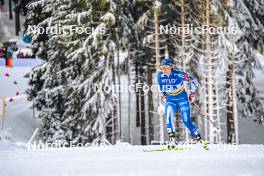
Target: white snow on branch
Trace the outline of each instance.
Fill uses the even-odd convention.
[[[108,12],[100,18],[102,21],[108,25],[110,25],[110,26],[115,24],[116,20],[114,15],[112,13]]]

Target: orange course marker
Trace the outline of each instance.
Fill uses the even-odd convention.
[[[6,63],[6,67],[8,67],[12,68],[13,66],[13,62],[11,57],[9,57],[8,59],[7,57]]]

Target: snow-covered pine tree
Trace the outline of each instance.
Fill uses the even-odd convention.
[[[39,29],[42,28],[46,28],[47,26],[47,22],[44,23],[45,20],[49,19],[52,13],[53,8],[52,8],[47,4],[51,4],[53,0],[41,1],[34,0],[32,3],[28,4],[27,7],[27,15],[24,24],[25,29],[27,29],[29,36],[30,34],[34,41],[32,45],[32,49],[35,54],[36,52],[38,56],[44,60],[46,60],[47,56],[47,51],[48,43],[47,45],[48,35],[45,33],[40,33],[36,31],[35,30],[33,34],[34,25],[36,25],[37,24]]]
[[[161,14],[162,4],[160,1],[156,0],[155,2],[154,0],[151,9],[151,11],[153,15],[154,19],[153,17],[154,36],[155,57],[156,65],[156,76],[159,71],[160,62],[162,57],[160,53],[162,52],[160,51],[162,46],[160,44],[162,41],[160,35],[159,25],[160,23],[160,17],[159,17]],[[160,141],[164,142],[164,137],[163,118],[161,114],[157,114],[159,115],[160,127]],[[160,108],[161,101],[159,92],[157,92],[157,107]]]
[[[195,1],[193,2],[189,2],[189,10],[192,15],[190,15],[190,20],[194,27],[199,27],[201,28],[206,27],[204,31],[200,31],[201,33],[194,32],[192,37],[192,41],[193,52],[191,49],[192,55],[191,53],[192,58],[189,63],[200,83],[199,90],[199,98],[203,107],[202,110],[209,114],[209,118],[213,120],[218,127],[220,123],[220,114],[219,110],[220,106],[219,87],[218,82],[219,78],[217,74],[220,58],[219,60],[219,56],[221,51],[221,46],[218,45],[219,41],[219,36],[216,34],[209,33],[208,29],[211,27],[218,27],[222,25],[216,15],[217,13],[213,5],[213,1]],[[220,141],[221,135],[222,134],[216,133],[215,129],[209,121],[204,117],[198,118],[199,125],[203,120],[204,135],[205,139],[215,142]],[[200,124],[200,129],[202,127]]]
[[[239,28],[240,33],[234,40],[235,43],[239,51],[239,53],[235,59],[238,61],[237,66],[237,73],[239,77],[237,81],[238,83],[238,95],[237,95],[239,103],[238,110],[242,117],[252,117],[256,121],[262,124],[264,119],[263,114],[263,102],[261,102],[256,89],[253,83],[252,78],[254,78],[253,68],[259,68],[260,66],[257,60],[255,50],[258,44],[263,43],[264,37],[263,39],[264,34],[263,30],[264,24],[263,18],[264,14],[263,7],[264,9],[264,1],[262,0],[258,1],[258,0],[249,1],[245,0],[240,1],[234,0],[235,1],[230,1],[229,6],[230,8],[229,13],[235,26]]]
[[[114,72],[113,60],[116,49],[115,44],[126,49],[128,54],[128,61],[131,65],[129,71],[132,80],[135,73],[139,73],[135,82],[150,85],[155,67],[156,58],[150,58],[154,53],[150,44],[155,43],[153,24],[154,18],[154,13],[150,13],[153,9],[153,4],[157,4],[161,11],[157,22],[172,25],[181,26],[188,23],[192,23],[196,26],[203,25],[206,20],[204,1],[195,0],[175,1],[164,0],[156,1],[120,1],[117,5],[116,1],[109,1],[105,0],[91,1],[85,0],[73,2],[65,0],[59,2],[54,0],[43,1],[35,0],[29,6],[29,11],[25,25],[35,25],[39,27],[55,27],[60,25],[66,28],[72,25],[78,25],[86,27],[95,27],[90,35],[60,34],[33,34],[33,48],[39,57],[48,62],[32,70],[30,77],[29,99],[34,99],[36,106],[39,111],[39,117],[43,117],[43,127],[40,133],[45,141],[51,141],[60,140],[62,144],[66,141],[83,142],[91,141],[100,136],[114,142],[118,137],[120,122],[117,117],[119,110],[116,105],[116,92],[110,92],[102,91],[103,86],[113,86],[114,74],[120,71]],[[222,106],[221,100],[226,98],[221,92],[222,88],[222,76],[215,76],[222,74],[226,75],[223,65],[220,61],[226,58],[226,64],[231,63],[230,56],[234,56],[237,79],[237,93],[239,113],[244,117],[251,116],[259,122],[263,122],[263,110],[252,81],[253,69],[257,64],[254,54],[254,47],[263,41],[263,0],[257,1],[235,0],[217,1],[213,0],[209,2],[211,8],[209,12],[211,24],[218,26],[237,26],[240,30],[240,34],[235,37],[223,36],[210,36],[211,44],[209,53],[204,34],[191,36],[192,45],[188,43],[189,38],[182,35],[177,36],[173,35],[160,36],[160,57],[164,57],[164,49],[167,44],[170,57],[179,56],[181,67],[185,63],[200,81],[203,88],[199,97],[203,97],[203,109],[210,113],[219,126],[219,110]],[[137,96],[138,125],[141,125],[142,143],[147,140],[146,136],[147,132],[146,127],[149,126],[149,141],[152,137],[150,110],[155,107],[155,99],[151,100],[151,93],[147,99],[141,91]],[[227,56],[221,48],[228,48],[227,42],[235,44],[236,51],[229,50]],[[98,30],[100,26],[106,28],[106,34],[101,35]],[[140,21],[146,26],[151,28],[140,29],[138,25]],[[178,53],[188,53],[189,58],[183,57]],[[214,137],[213,141],[219,141],[215,135],[209,135]],[[118,30],[109,29],[113,24]],[[92,84],[100,85],[94,90]],[[208,89],[208,79],[212,87]],[[145,101],[148,101],[148,107],[144,106]],[[205,122],[206,135],[208,130]],[[212,74],[208,76],[208,69]],[[148,126],[146,120],[149,116]],[[148,80],[142,79],[147,76]],[[228,24],[223,23],[228,20]],[[149,113],[145,113],[148,108]]]
[[[113,143],[117,140],[117,127],[115,114],[116,99],[112,87],[113,83],[112,68],[115,45],[112,39],[114,31],[110,28],[115,25],[115,18],[114,13],[116,6],[115,2],[110,2],[102,0],[98,1],[90,1],[86,0],[73,2],[68,0],[58,1],[43,1],[37,0],[29,4],[29,11],[27,19],[27,24],[47,27],[61,27],[66,28],[66,32],[53,34],[49,31],[46,36],[46,47],[38,47],[37,54],[46,61],[43,65],[34,69],[30,75],[30,83],[31,87],[28,91],[30,100],[35,99],[36,108],[39,112],[39,117],[42,118],[42,127],[40,131],[41,138],[46,142],[57,142],[61,144],[97,142],[98,143],[108,140]],[[72,33],[68,30],[73,24],[90,30],[88,34],[75,31]],[[42,41],[38,35],[33,35],[33,45],[41,45]],[[31,20],[30,15],[35,16],[40,16],[39,21]],[[48,11],[49,15],[42,18],[42,14]],[[41,55],[42,52],[47,53],[47,55]]]
[[[126,35],[126,39],[129,43],[124,43],[124,45],[129,52],[129,55],[131,66],[130,65],[129,75],[131,75],[132,83],[137,87],[142,87],[146,83],[144,78],[146,77],[145,64],[146,59],[144,54],[142,42],[142,33],[136,23],[141,14],[144,12],[145,7],[144,2],[131,1],[129,5],[125,5],[124,8],[128,10],[125,14],[126,19],[129,23],[125,25],[127,31],[123,30]],[[135,89],[136,102],[135,107],[136,105],[136,123],[135,127],[139,127],[140,137],[140,144],[144,145],[148,144],[147,127],[147,106],[145,105],[146,99],[146,94],[144,93],[142,88],[138,88],[140,89]],[[130,32],[128,37],[127,35],[128,31]]]
[[[204,56],[205,58],[205,52],[204,54],[205,48],[204,42],[205,38],[204,35],[194,33],[193,42],[192,46],[194,49],[193,53],[192,58],[190,61],[191,68],[197,68],[193,70],[200,84],[198,90],[199,104],[201,108],[204,112],[207,112],[207,98],[205,95],[206,91],[205,93],[206,86],[205,88],[206,80],[204,74],[206,70]],[[205,1],[191,1],[190,4],[190,13],[192,14],[191,18],[191,22],[194,26],[195,27],[200,27],[204,24],[205,18],[205,14],[204,5]],[[205,139],[208,139],[208,123],[205,118],[200,116],[202,115],[198,115],[199,128]]]
[[[135,84],[135,80],[136,76],[135,71],[135,67],[137,67],[134,61],[137,56],[137,46],[139,43],[138,33],[138,29],[136,25],[135,25],[137,17],[137,13],[132,13],[137,10],[134,3],[129,1],[125,2],[122,1],[123,7],[123,11],[120,12],[119,19],[120,23],[118,25],[120,37],[121,45],[125,50],[128,54],[128,56],[126,59],[126,68],[127,68],[126,72],[128,76],[128,109],[127,108],[128,114],[128,132],[129,142],[134,142],[131,140],[136,138],[132,137],[132,130],[134,129],[133,122],[134,118],[131,114],[132,111],[134,107],[134,105],[131,100],[133,95],[134,95],[129,88],[130,85]],[[140,126],[139,101],[139,95],[136,91],[135,97],[136,95],[136,114],[135,127],[139,127]]]
[[[263,122],[263,106],[252,81],[253,75],[253,68],[258,68],[259,66],[257,62],[254,49],[260,44],[263,43],[263,32],[260,31],[263,27],[263,13],[259,4],[263,3],[263,1],[256,2],[254,1],[225,1],[227,2],[222,4],[223,10],[229,26],[236,27],[238,31],[238,35],[226,35],[224,39],[227,46],[226,50],[227,50],[229,54],[228,58],[227,82],[226,86],[227,90],[227,139],[227,143],[239,143],[238,116],[247,117],[253,117],[255,121]]]
[[[137,22],[137,24],[141,30],[142,34],[142,47],[144,48],[145,58],[144,64],[146,65],[146,70],[145,70],[147,78],[145,84],[149,85],[147,86],[152,86],[153,84],[153,72],[154,74],[156,68],[154,67],[155,63],[157,63],[155,58],[152,57],[156,55],[153,51],[155,47],[156,46],[151,46],[151,41],[153,42],[155,37],[154,36],[154,30],[155,26],[153,18],[153,2],[146,3],[147,9],[139,18]],[[148,129],[149,143],[154,140],[154,119],[156,114],[152,113],[154,112],[154,104],[157,104],[155,103],[153,101],[153,93],[154,92],[150,91],[147,93],[148,109]],[[159,102],[156,103],[158,104]]]
[[[169,51],[174,58],[173,58],[176,64],[177,69],[179,69],[185,72],[190,72],[195,73],[198,71],[192,68],[198,68],[189,66],[196,60],[192,57],[194,54],[193,42],[195,39],[195,34],[189,32],[191,27],[194,25],[189,23],[193,21],[195,25],[199,21],[197,18],[198,15],[193,12],[192,5],[193,1],[183,0],[179,0],[177,1],[171,1],[166,3],[164,10],[166,9],[166,18],[168,21],[168,26],[172,28],[176,28],[175,34],[167,34],[168,39]],[[179,141],[182,140],[188,142],[190,137],[189,132],[180,121],[180,115],[178,112],[176,119],[177,136]],[[199,115],[192,111],[192,116],[197,117]],[[188,92],[188,84],[186,85],[187,90]],[[194,118],[192,119],[198,120]]]
[[[257,64],[256,59],[253,52],[254,42],[262,42],[260,38],[264,35],[259,30],[263,24],[261,24],[259,19],[256,18],[252,19],[252,14],[245,5],[241,5],[242,1],[231,1],[227,0],[222,2],[214,1],[214,7],[224,23],[224,27],[235,27],[239,34],[229,34],[221,35],[221,45],[223,45],[224,49],[221,55],[225,61],[221,64],[227,69],[222,69],[222,73],[226,70],[226,84],[225,88],[227,97],[222,95],[222,99],[227,101],[226,105],[227,115],[227,141],[230,143],[239,143],[238,130],[238,115],[249,116],[248,109],[250,109],[250,115],[256,116],[256,118],[261,119],[261,112],[263,112],[263,106],[258,98],[251,78],[253,77],[253,67],[256,68]],[[241,112],[237,113],[237,108]],[[247,113],[247,115],[243,114]],[[247,101],[240,101],[245,100]]]
[[[142,47],[144,47],[145,59],[144,63],[146,66],[145,72],[148,77],[146,83],[149,87],[155,84],[154,82],[156,74],[157,69],[161,59],[164,57],[164,54],[160,55],[161,51],[165,49],[165,44],[166,40],[163,34],[163,40],[161,37],[159,30],[159,25],[163,20],[161,16],[161,3],[163,2],[157,1],[152,2],[144,3],[147,8],[144,12],[139,18],[137,24],[141,30],[142,36]],[[156,114],[153,114],[154,106],[159,106],[160,99],[158,94],[157,102],[153,102],[153,94],[150,90],[148,93],[148,108],[149,112],[148,114],[149,140],[150,143],[154,138],[154,119]],[[163,117],[159,115],[160,124],[159,129],[160,127],[160,140],[162,141],[164,140],[163,133]]]

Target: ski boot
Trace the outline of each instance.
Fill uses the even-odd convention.
[[[175,148],[176,148],[177,143],[175,137],[176,136],[172,133],[170,133],[169,136],[169,142],[167,146],[169,150],[171,150]]]
[[[209,150],[208,143],[208,141],[203,140],[199,134],[197,137],[196,135],[196,139],[200,144],[201,142],[202,147],[206,150]]]

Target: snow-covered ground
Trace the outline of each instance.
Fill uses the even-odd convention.
[[[0,132],[2,136],[7,136],[11,138],[11,140],[23,142],[27,142],[32,135],[35,129],[39,126],[40,120],[33,118],[33,114],[32,103],[28,102],[24,91],[28,88],[27,79],[25,76],[33,67],[22,67],[6,68],[0,66],[0,111],[1,127]],[[2,115],[3,109],[3,98],[5,99],[6,107],[6,112],[3,119]]]
[[[28,86],[27,82],[27,78],[25,78],[25,75],[31,71],[32,67],[21,67],[7,68],[3,66],[0,66],[0,84],[1,82],[0,91],[0,97],[11,97],[15,96],[17,91],[21,94],[25,94],[24,93]],[[13,82],[16,81],[16,84]],[[8,75],[8,76],[6,75],[7,73]]]
[[[35,130],[39,125],[40,123],[40,119],[34,118],[33,117],[32,103],[28,102],[25,95],[21,95],[23,96],[18,96],[14,98],[13,102],[9,102],[9,101],[6,102],[7,106],[3,128],[4,126],[3,132],[8,133],[7,135],[11,137],[12,140],[22,142],[27,142],[30,138]]]
[[[1,176],[63,176],[125,176],[161,176],[168,175],[189,176],[193,175],[200,176],[264,176],[264,146],[262,145],[218,146],[211,146],[211,151],[205,151],[199,146],[193,146],[191,150],[175,151],[151,152],[143,152],[143,149],[152,147],[121,145],[107,147],[98,147],[58,149],[51,149],[27,151],[22,149],[18,150],[10,150],[0,151],[0,163]]]

